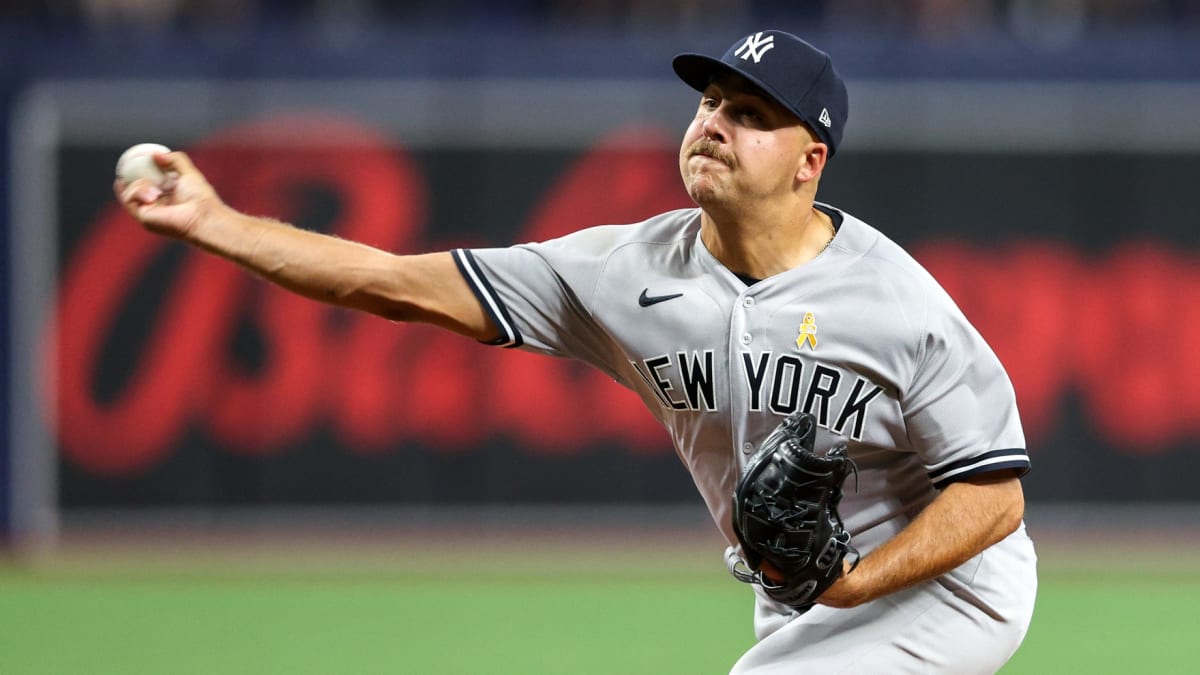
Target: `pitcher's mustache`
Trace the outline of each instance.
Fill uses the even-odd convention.
[[[732,168],[736,165],[736,160],[730,155],[722,151],[720,145],[708,138],[701,138],[688,148],[687,158],[697,155],[701,155],[712,158],[727,165]]]

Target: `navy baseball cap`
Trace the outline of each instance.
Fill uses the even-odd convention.
[[[731,71],[745,78],[806,123],[829,148],[830,156],[834,154],[841,140],[848,115],[848,96],[845,84],[834,68],[829,55],[794,35],[782,31],[771,30],[754,33],[738,40],[720,58],[694,53],[678,54],[672,61],[673,70],[688,85],[701,92],[707,88],[713,76]]]

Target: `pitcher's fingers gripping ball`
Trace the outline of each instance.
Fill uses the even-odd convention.
[[[838,512],[844,481],[855,468],[843,445],[835,447],[822,457],[813,453],[817,420],[809,413],[794,413],[785,419],[764,441],[745,467],[737,484],[733,500],[733,528],[743,550],[744,566],[734,559],[729,567],[734,576],[743,581],[760,584],[770,597],[800,612],[809,610],[820,595],[843,574],[843,559],[849,554],[858,556]]]
[[[144,178],[150,180],[157,185],[161,185],[166,176],[154,160],[154,155],[159,154],[169,153],[170,149],[163,145],[154,143],[142,143],[133,146],[124,151],[117,161],[116,168],[116,178],[126,184],[130,184],[139,179]]]
[[[122,206],[146,228],[157,233],[179,238],[187,238],[203,214],[220,207],[222,203],[212,187],[184,152],[173,152],[160,144],[144,143],[129,148],[117,161],[114,192]]]

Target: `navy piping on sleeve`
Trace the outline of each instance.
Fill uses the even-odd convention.
[[[991,451],[978,456],[954,462],[928,474],[937,489],[942,489],[949,484],[971,476],[997,471],[1015,469],[1020,477],[1030,470],[1031,464],[1025,449],[1016,448]]]
[[[480,268],[470,251],[465,249],[454,249],[451,254],[459,270],[495,325],[501,332],[500,336],[490,341],[482,341],[486,344],[509,348],[521,347],[523,339],[504,304]]]

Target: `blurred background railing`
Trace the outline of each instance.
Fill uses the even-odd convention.
[[[505,244],[687,205],[673,156],[696,97],[669,72],[670,55],[685,50],[719,51],[746,31],[777,26],[804,35],[832,53],[852,92],[846,147],[826,173],[821,196],[889,232],[937,274],[1006,362],[1017,387],[1035,467],[1026,482],[1032,509],[1075,524],[1115,504],[1136,521],[1148,506],[1164,507],[1182,524],[1200,496],[1193,477],[1200,464],[1200,351],[1191,346],[1200,322],[1200,231],[1190,197],[1200,173],[1200,2],[1185,0],[964,0],[803,2],[689,1],[489,2],[11,0],[0,7],[0,218],[6,267],[0,530],[15,536],[56,533],[63,525],[144,522],[147,517],[194,525],[239,518],[320,513],[420,520],[435,505],[453,504],[463,515],[561,507],[586,522],[660,511],[694,525],[705,517],[689,480],[641,405],[597,374],[549,359],[493,351],[430,330],[351,316],[287,297],[228,266],[147,236],[116,210],[108,187],[116,155],[132,142],[155,141],[190,151],[233,205],[397,250]]]

